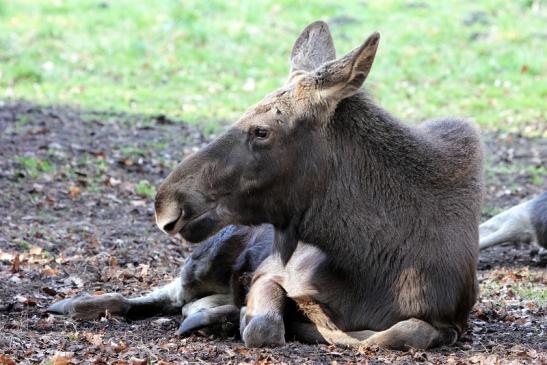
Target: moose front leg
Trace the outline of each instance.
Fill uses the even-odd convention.
[[[286,294],[282,287],[269,276],[260,276],[254,280],[248,295],[247,306],[242,308],[240,322],[240,331],[242,339],[247,347],[280,346],[285,344],[285,329],[283,319],[283,312],[286,298]]]

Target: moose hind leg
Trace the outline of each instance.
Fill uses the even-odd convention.
[[[363,342],[378,332],[368,330],[351,332],[344,332],[338,329],[328,328],[317,325],[313,323],[293,322],[288,325],[289,336],[300,342],[312,344],[332,344],[340,346],[348,346],[357,347],[363,345]]]
[[[49,313],[67,315],[74,319],[85,320],[97,319],[106,314],[125,316],[131,305],[127,299],[121,295],[116,293],[109,293],[111,294],[97,295],[98,296],[85,294],[70,298],[64,299],[49,306],[47,310]]]
[[[455,328],[445,328],[439,329],[424,321],[415,318],[411,318],[406,320],[398,322],[386,330],[377,332],[361,344],[370,346],[375,345],[385,348],[397,350],[404,350],[410,348],[425,349],[437,346],[454,344],[458,337],[458,333]]]

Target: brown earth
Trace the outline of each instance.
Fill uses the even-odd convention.
[[[236,339],[221,339],[197,335],[184,339],[173,336],[178,324],[178,317],[166,317],[130,322],[117,318],[104,318],[99,321],[79,322],[46,314],[44,308],[54,301],[83,292],[99,293],[116,291],[128,296],[140,294],[172,279],[192,247],[160,233],[153,223],[152,190],[182,157],[207,140],[198,129],[162,116],[144,116],[84,111],[67,107],[41,107],[25,102],[0,102],[0,207],[2,214],[0,235],[0,363],[136,363],[333,363],[422,363],[449,364],[547,363],[547,328],[546,317],[547,285],[546,264],[529,243],[517,243],[491,248],[481,253],[479,268],[482,295],[473,312],[467,332],[455,346],[426,351],[387,351],[374,348],[349,349],[332,346],[291,343],[281,348],[247,349]],[[489,131],[484,136],[487,152],[487,194],[484,218],[546,190],[547,140]]]

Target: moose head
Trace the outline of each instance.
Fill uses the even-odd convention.
[[[296,41],[291,52],[289,77],[285,84],[245,112],[233,126],[201,150],[183,160],[159,187],[155,202],[157,225],[164,231],[170,234],[180,233],[189,242],[198,242],[210,236],[229,224],[246,224],[272,223],[280,233],[290,231],[309,208],[313,197],[319,196],[326,188],[326,176],[329,163],[330,145],[327,137],[330,124],[339,103],[357,93],[368,75],[374,59],[380,38],[379,33],[372,33],[364,43],[341,58],[336,59],[335,50],[330,32],[326,23],[318,21],[306,27]]]

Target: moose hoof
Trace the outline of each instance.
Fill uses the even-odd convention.
[[[244,328],[242,334],[242,338],[246,346],[252,348],[269,346],[267,347],[281,346],[285,345],[285,330],[283,320],[281,317],[268,316],[264,315],[260,315],[252,318]]]
[[[207,316],[204,310],[202,310],[187,317],[183,320],[179,328],[176,332],[176,335],[184,337],[188,336],[192,333],[208,325]]]

